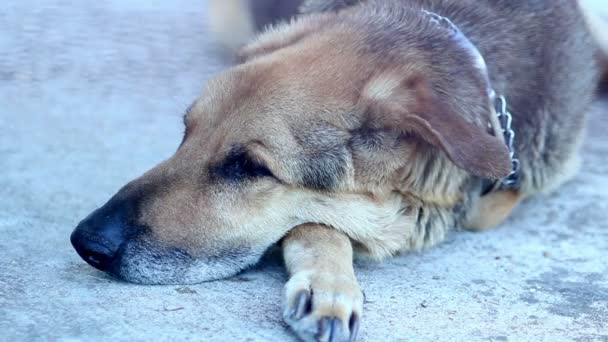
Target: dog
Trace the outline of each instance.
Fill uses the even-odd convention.
[[[188,284],[229,277],[254,264],[269,247],[280,243],[290,278],[284,290],[284,319],[298,336],[305,341],[354,341],[360,325],[364,298],[353,269],[354,254],[379,259],[436,245],[456,226],[480,232],[499,225],[523,199],[538,193],[554,190],[574,175],[579,167],[578,151],[584,134],[585,117],[599,79],[599,68],[593,61],[597,49],[573,0],[370,0],[364,1],[304,0],[295,19],[271,27],[238,51],[239,63],[209,81],[203,93],[184,114],[185,134],[175,154],[118,191],[106,204],[81,221],[70,237],[78,254],[89,264],[122,280],[143,284]]]

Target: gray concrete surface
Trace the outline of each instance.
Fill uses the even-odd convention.
[[[281,291],[286,275],[277,256],[270,256],[264,264],[232,279],[191,286],[139,286],[117,282],[85,264],[70,247],[69,234],[80,219],[103,202],[123,184],[171,154],[177,146],[182,131],[180,115],[219,64],[211,56],[203,24],[204,6],[199,0],[159,1],[130,0],[78,1],[47,0],[43,2],[7,0],[0,7],[0,341],[97,341],[106,340],[289,341],[294,339],[280,319]],[[526,202],[502,228],[483,234],[455,233],[442,246],[422,253],[402,256],[380,264],[358,264],[357,272],[367,296],[361,336],[363,341],[608,341],[608,104],[598,102],[591,119],[590,136],[584,148],[584,169],[576,179],[556,193]]]

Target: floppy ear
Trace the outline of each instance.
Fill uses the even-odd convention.
[[[439,95],[433,88],[429,81],[422,76],[412,76],[401,81],[382,81],[383,90],[379,92],[378,83],[368,86],[366,90],[372,101],[370,107],[377,123],[390,130],[398,130],[404,133],[415,135],[444,152],[451,161],[459,167],[477,176],[495,179],[499,179],[508,176],[511,170],[511,161],[508,149],[501,139],[492,135],[487,131],[487,127],[472,121],[487,123],[491,115],[493,115],[489,98],[484,100],[482,104],[471,105],[470,109],[475,112],[485,108],[487,111],[476,118],[475,115],[465,115],[473,121],[466,120],[462,112],[462,98],[459,103],[445,95]],[[479,103],[479,98],[474,100]],[[386,88],[388,83],[390,87]]]

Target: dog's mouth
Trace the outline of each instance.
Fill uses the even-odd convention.
[[[118,279],[128,282],[142,284],[191,284],[220,279],[235,275],[258,261],[264,252],[254,252],[251,248],[243,247],[237,247],[215,253],[195,256],[179,248],[173,247],[164,247],[160,243],[147,239],[135,239],[123,242],[115,251],[99,238],[91,234],[84,233],[76,229],[72,235],[71,241],[79,256],[90,265]]]
[[[246,268],[258,262],[267,248],[254,248],[242,245],[234,245],[221,249],[208,249],[195,254],[175,246],[169,246],[152,238],[148,228],[143,227],[129,228],[124,225],[118,225],[116,219],[101,210],[97,210],[79,224],[71,236],[71,242],[79,256],[91,266],[121,280],[133,283],[144,284],[191,284],[220,279],[235,275]],[[97,215],[103,215],[103,222],[110,222],[102,226],[94,224],[101,222]]]

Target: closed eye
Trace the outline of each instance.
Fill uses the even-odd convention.
[[[243,147],[235,147],[230,151],[225,159],[220,163],[211,167],[210,170],[212,177],[221,179],[232,182],[239,182],[244,180],[248,180],[265,177],[273,177],[272,172],[263,164],[252,159]]]

